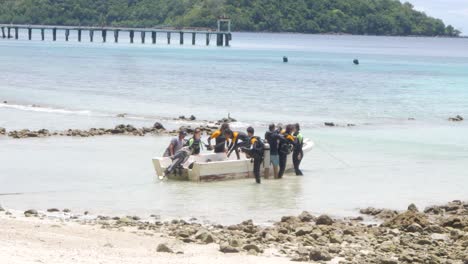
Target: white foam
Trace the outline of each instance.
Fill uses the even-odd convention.
[[[68,114],[81,115],[92,115],[92,112],[88,110],[72,110],[56,108],[46,107],[34,105],[26,105],[10,104],[0,103],[0,108],[5,108],[18,110],[25,111],[41,112],[46,113]]]

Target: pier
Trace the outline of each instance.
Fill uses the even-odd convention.
[[[24,30],[27,34],[27,40],[33,40],[33,31],[40,31],[40,40],[45,42],[46,36],[45,32],[51,32],[51,41],[57,41],[57,34],[63,34],[65,41],[69,41],[72,30],[76,32],[76,41],[82,42],[83,38],[83,32],[89,32],[89,41],[93,42],[98,38],[104,43],[108,41],[108,33],[116,44],[119,42],[119,37],[122,34],[128,34],[130,42],[132,44],[140,38],[140,43],[145,44],[147,36],[149,36],[152,44],[156,44],[158,36],[167,37],[167,45],[171,44],[171,37],[175,35],[177,43],[177,34],[179,38],[178,44],[184,45],[184,35],[191,35],[191,45],[196,45],[197,35],[206,35],[206,40],[205,45],[209,46],[212,35],[216,40],[216,46],[229,46],[232,39],[231,28],[229,19],[222,18],[218,20],[218,26],[217,30],[186,30],[151,28],[110,27],[73,26],[37,25],[4,24],[0,24],[1,32],[1,38],[6,39],[19,39],[19,31]],[[223,31],[221,29],[222,24],[227,24],[227,30]]]

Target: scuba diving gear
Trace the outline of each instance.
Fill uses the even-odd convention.
[[[211,139],[215,139],[215,143],[214,150],[215,153],[224,153],[226,148],[226,138],[224,134],[221,130],[216,130],[216,131],[212,133],[210,137],[209,136],[208,141],[210,148],[214,148],[211,145]]]
[[[237,159],[240,159],[239,150],[239,148],[245,147],[249,146],[250,142],[249,143],[250,139],[247,134],[246,134],[242,132],[231,132],[232,134],[231,142],[228,148],[229,149],[228,154],[228,158],[232,153],[234,150],[236,153]],[[238,141],[240,140],[241,142]]]
[[[188,142],[187,145],[192,152],[191,155],[196,155],[200,154],[200,153],[202,149],[203,143],[202,145],[201,139],[196,139],[192,137]]]
[[[192,151],[191,151],[189,147],[183,147],[182,149],[177,152],[176,153],[174,156],[170,157],[172,160],[172,164],[165,170],[164,174],[167,175],[171,174],[172,173],[177,169],[181,169],[183,164],[187,161],[190,156]]]

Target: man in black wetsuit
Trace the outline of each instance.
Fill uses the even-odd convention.
[[[225,153],[226,151],[226,138],[224,134],[224,133],[228,128],[229,130],[229,124],[227,123],[223,123],[219,129],[212,133],[208,139],[208,150],[212,149],[211,140],[215,139],[214,153]]]
[[[300,132],[300,126],[297,122],[294,126],[295,126],[294,130],[294,134],[293,134],[296,140],[296,145],[294,146],[293,153],[293,161],[295,172],[297,176],[303,176],[303,174],[299,167],[301,162],[303,158],[303,136]]]
[[[250,138],[249,143],[250,147],[242,147],[241,150],[246,153],[247,157],[249,157],[253,159],[254,166],[253,171],[256,181],[256,183],[260,184],[261,182],[260,170],[261,164],[263,161],[264,148],[264,144],[260,137],[255,136],[254,133],[254,129],[250,126],[247,130],[248,135]]]
[[[225,132],[226,140],[230,140],[230,143],[228,148],[228,152],[227,156],[229,157],[232,153],[234,150],[236,153],[237,159],[240,159],[239,148],[244,147],[248,147],[250,143],[250,139],[248,135],[242,132],[233,132],[232,130],[228,129]]]
[[[293,130],[293,126],[291,125],[287,125],[285,131],[280,133],[279,142],[279,169],[278,178],[282,178],[285,172],[286,168],[287,160],[287,156],[291,153],[292,147],[296,144],[294,136],[292,134]]]
[[[269,129],[270,130],[265,133],[265,139],[268,143],[270,147],[270,163],[272,164],[274,173],[274,178],[277,179],[278,177],[279,156],[278,153],[279,135],[277,131],[275,129],[275,124],[271,124],[269,125]]]

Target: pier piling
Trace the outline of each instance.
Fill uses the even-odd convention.
[[[40,30],[41,40],[45,41],[45,32],[50,30],[52,37],[51,36],[52,41],[57,41],[57,32],[60,36],[64,31],[64,41],[70,41],[70,36],[75,30],[77,33],[77,38],[78,42],[82,42],[82,33],[89,34],[89,41],[94,43],[94,32],[96,31],[101,33],[103,43],[107,42],[107,33],[113,33],[114,42],[119,43],[119,36],[120,32],[129,32],[130,43],[134,44],[135,38],[135,33],[140,34],[136,37],[141,39],[141,43],[146,44],[146,33],[150,34],[152,44],[157,44],[157,37],[158,33],[165,33],[167,38],[167,44],[170,45],[171,41],[172,33],[179,34],[179,45],[185,45],[185,35],[187,34],[191,35],[191,42],[189,37],[188,41],[193,45],[197,45],[197,34],[206,34],[206,45],[209,46],[211,41],[211,37],[216,37],[216,46],[229,46],[232,39],[232,36],[229,27],[227,31],[223,31],[219,27],[217,31],[213,30],[193,29],[179,29],[151,28],[121,27],[103,26],[99,27],[91,26],[73,26],[51,25],[39,25],[5,24],[0,24],[1,34],[0,38],[19,39],[19,30],[27,30],[27,34],[28,40],[32,40],[34,30]],[[62,39],[59,35],[58,39]]]
[[[119,30],[114,30],[114,42],[117,43],[118,43],[119,34]]]
[[[229,34],[225,34],[225,46],[228,47],[229,47],[230,44],[229,43],[232,38],[232,37],[231,33],[227,33]]]
[[[218,33],[217,36],[217,46],[223,46],[223,34]]]
[[[134,39],[134,32],[132,29],[129,34],[130,38],[130,43],[132,43],[133,45]]]

